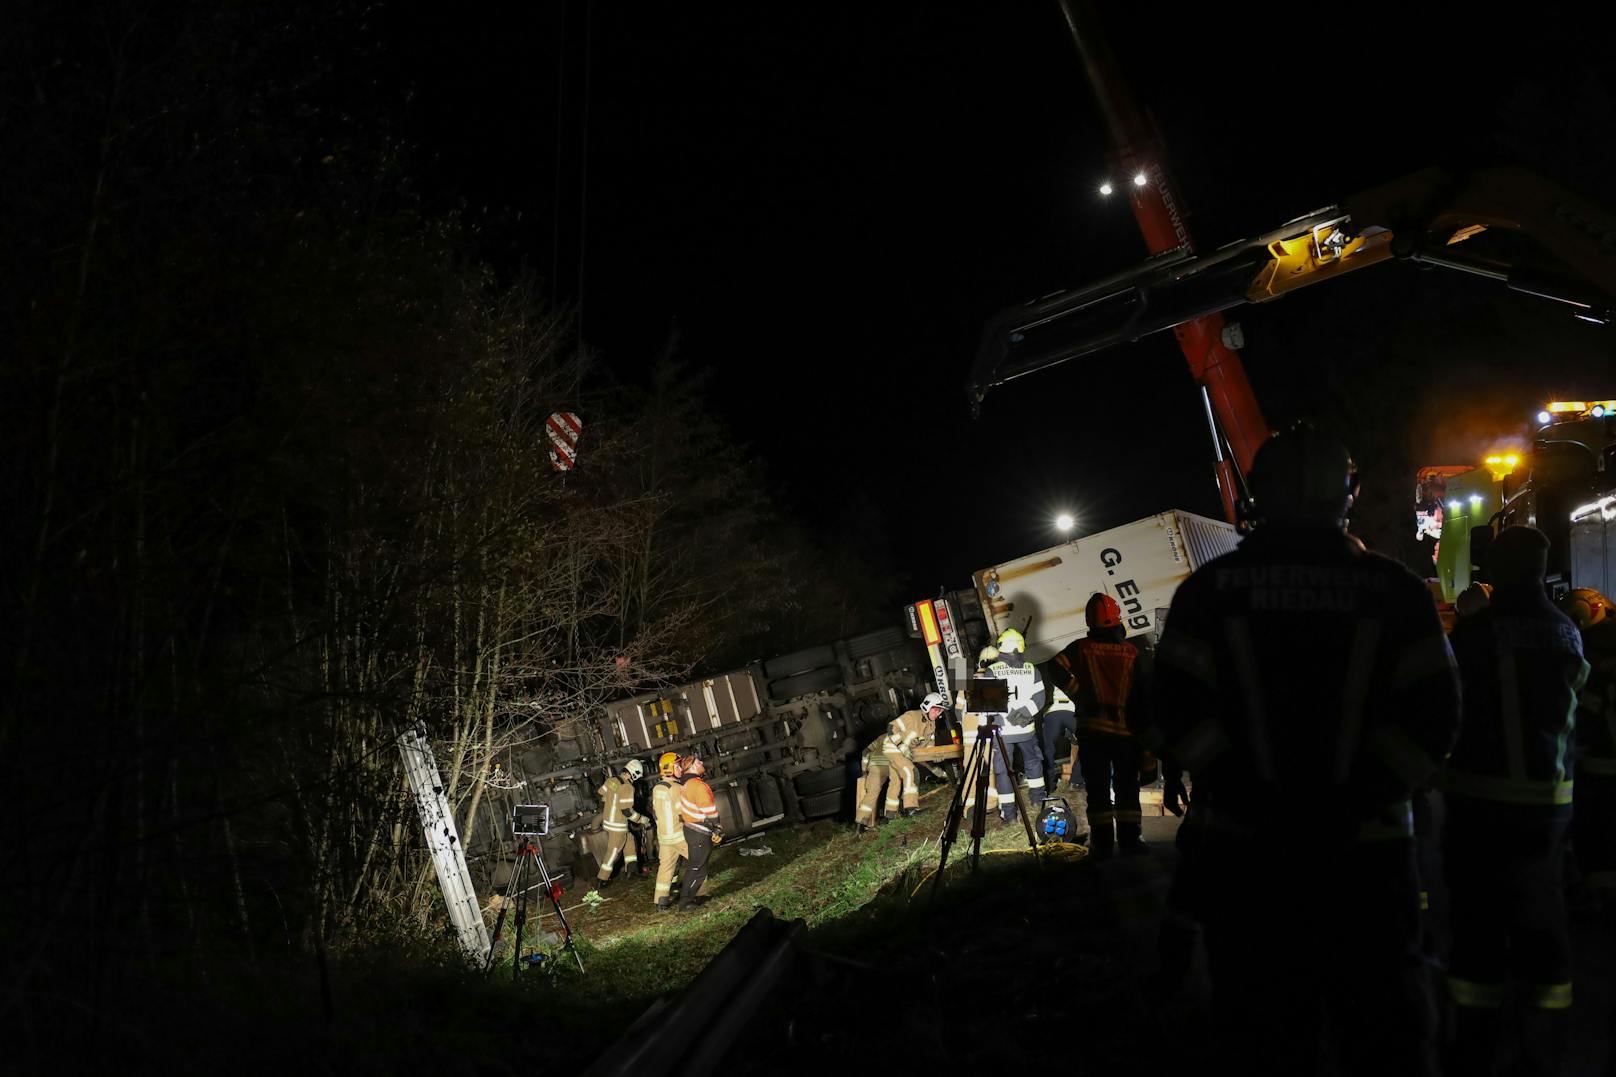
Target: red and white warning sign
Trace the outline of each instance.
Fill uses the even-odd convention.
[[[562,471],[570,470],[574,465],[577,453],[577,444],[581,433],[582,425],[580,418],[572,412],[557,412],[551,414],[546,421],[546,435],[550,443],[549,455],[555,470]]]

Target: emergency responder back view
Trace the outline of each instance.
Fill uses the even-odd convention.
[[[1420,954],[1419,881],[1415,871],[1411,797],[1454,744],[1460,717],[1455,665],[1426,584],[1394,562],[1367,551],[1344,530],[1357,482],[1345,447],[1310,427],[1298,426],[1264,443],[1251,473],[1255,527],[1238,548],[1198,569],[1177,591],[1156,660],[1153,718],[1134,730],[1164,757],[1194,774],[1196,794],[1180,837],[1180,885],[1204,926],[1220,1053],[1234,1072],[1314,1073],[1322,1043],[1332,1044],[1345,1073],[1429,1074],[1435,1044],[1429,976]]]

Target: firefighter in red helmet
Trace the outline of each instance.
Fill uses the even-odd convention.
[[[1127,640],[1118,603],[1110,595],[1094,593],[1084,609],[1089,635],[1070,646],[1064,654],[1074,687],[1079,764],[1086,788],[1091,856],[1110,857],[1119,847],[1126,856],[1146,851],[1141,835],[1140,784],[1141,747],[1129,727],[1129,712],[1143,713],[1147,678],[1144,652]]]

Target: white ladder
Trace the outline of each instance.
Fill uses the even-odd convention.
[[[462,948],[471,959],[480,963],[487,957],[491,944],[438,767],[423,725],[416,724],[400,734],[399,743],[405,771],[415,798],[421,823],[435,866],[448,914]]]

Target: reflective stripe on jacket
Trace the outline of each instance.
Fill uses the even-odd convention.
[[[596,793],[605,801],[603,829],[610,832],[626,832],[628,828],[627,818],[634,810],[634,793],[632,784],[621,780],[617,775],[611,775]]]
[[[679,807],[683,825],[695,829],[705,831],[712,825],[717,824],[719,817],[712,789],[702,778],[693,776],[684,781]]]
[[[928,746],[931,742],[935,725],[918,710],[911,710],[901,715],[889,724],[886,735],[879,741],[882,751],[888,753],[909,755],[915,746]]]
[[[1130,714],[1132,731],[1150,750],[1195,775],[1197,798],[1217,807],[1219,817],[1257,832],[1284,826],[1289,804],[1300,798],[1336,805],[1342,816],[1330,830],[1339,840],[1355,841],[1359,826],[1377,828],[1390,818],[1401,832],[1401,805],[1431,777],[1459,734],[1459,694],[1454,660],[1427,585],[1396,562],[1364,550],[1339,530],[1321,525],[1265,523],[1235,549],[1196,570],[1175,593],[1150,680],[1152,707]]]
[[[1072,657],[1071,667],[1077,684],[1076,710],[1078,731],[1129,737],[1128,712],[1136,702],[1140,653],[1136,644],[1106,638],[1098,630],[1088,638],[1076,642],[1066,653]]]
[[[1443,788],[1451,795],[1510,804],[1555,807],[1571,805],[1573,792],[1571,747],[1579,695],[1589,673],[1578,629],[1535,588],[1509,594],[1498,590],[1490,607],[1459,621],[1450,637],[1461,675],[1465,720],[1446,771]]]
[[[652,794],[653,813],[656,819],[659,842],[676,843],[684,840],[679,808],[682,792],[679,780],[669,777],[662,777],[654,788]]]
[[[1012,737],[1032,733],[1036,718],[1043,708],[1045,697],[1045,685],[1041,674],[1031,662],[1026,661],[1024,655],[1016,655],[1014,661],[1003,657],[989,665],[988,672],[995,678],[1009,682],[1009,710],[1003,719],[1003,735]]]

